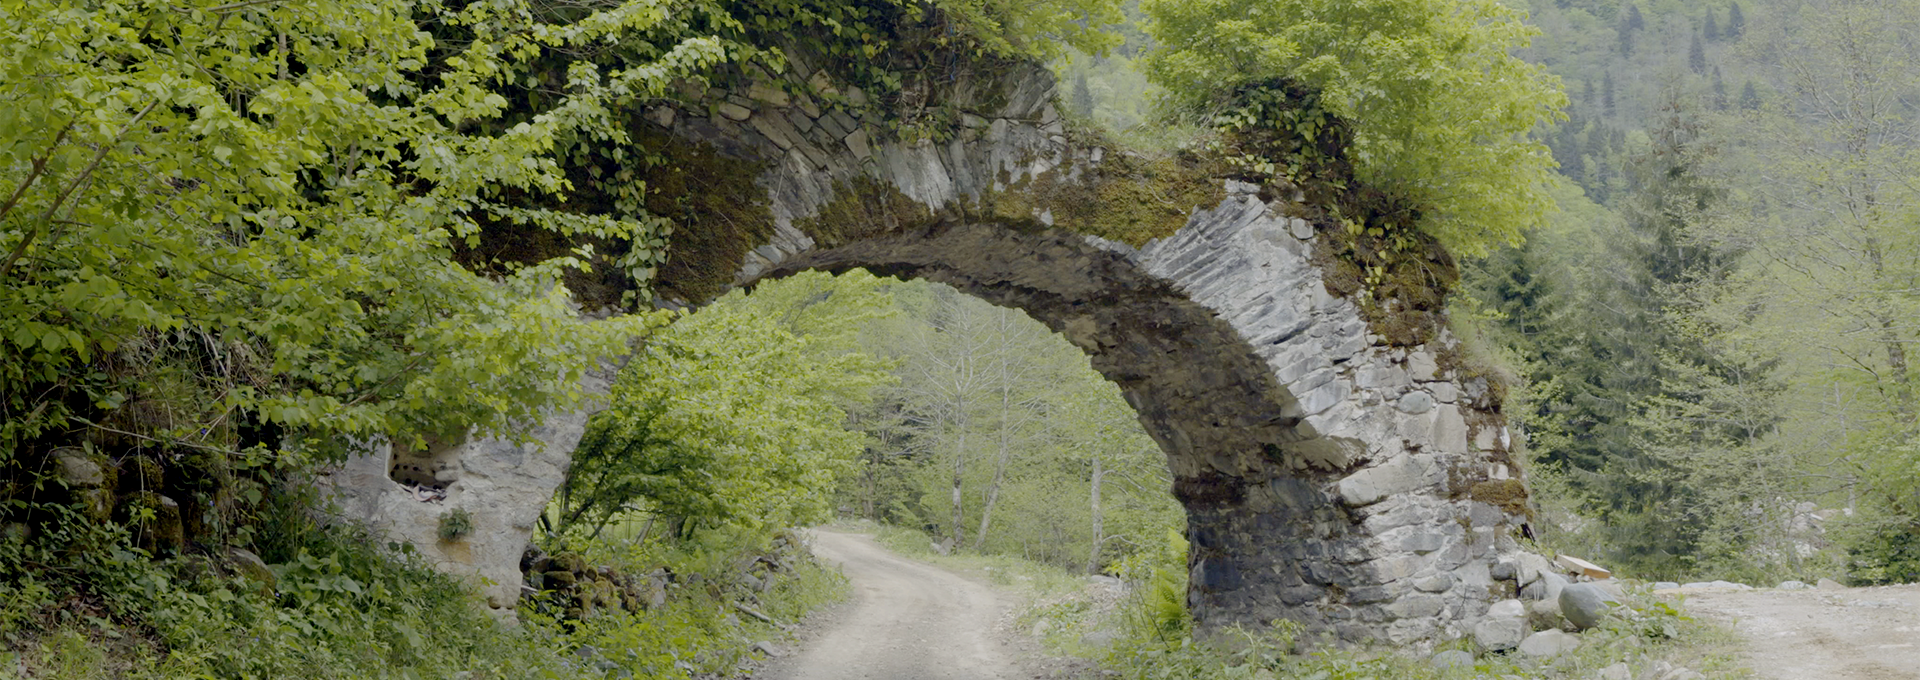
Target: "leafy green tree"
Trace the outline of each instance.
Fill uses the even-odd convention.
[[[1211,0],[1145,0],[1149,32],[1162,47],[1146,59],[1147,74],[1168,91],[1174,104],[1207,120],[1249,102],[1235,100],[1247,89],[1281,78],[1315,92],[1324,111],[1352,124],[1352,157],[1361,179],[1410,200],[1421,212],[1420,226],[1462,256],[1480,255],[1496,244],[1516,241],[1523,230],[1541,223],[1551,206],[1543,190],[1553,166],[1545,147],[1526,137],[1535,126],[1558,118],[1566,100],[1555,77],[1511,55],[1536,33],[1517,12],[1493,0]],[[1255,125],[1281,125],[1281,119],[1257,112]],[[1288,130],[1312,139],[1316,129]]]
[[[1120,42],[1120,36],[1107,29],[1125,20],[1118,0],[933,0],[930,4],[944,12],[944,19],[958,28],[960,33],[974,37],[987,51],[1008,56],[1028,56],[1049,59],[1059,57],[1069,48],[1088,53],[1103,53]],[[885,0],[911,12],[919,4],[911,0]]]
[[[709,38],[668,39],[641,67],[609,71],[581,61],[562,64],[569,77],[541,107],[510,110],[506,79],[530,73],[529,63],[661,26],[667,14],[653,1],[606,5],[563,27],[538,24],[522,2],[455,7],[401,0],[280,4],[193,2],[165,5],[8,0],[0,14],[0,196],[0,315],[7,321],[0,361],[0,449],[44,435],[63,440],[72,428],[149,443],[230,448],[243,444],[236,422],[257,428],[251,444],[326,444],[348,434],[497,433],[574,401],[580,374],[645,328],[640,318],[580,320],[557,280],[587,254],[561,252],[485,277],[456,263],[451,253],[492,220],[518,220],[538,230],[622,240],[645,238],[655,225],[627,219],[502,204],[506,195],[558,198],[570,190],[555,151],[577,139],[621,139],[612,111],[725,59],[726,45]],[[141,413],[168,396],[162,376],[200,353],[218,369],[175,371],[191,388],[167,400],[182,417],[159,423]],[[416,21],[459,26],[465,40],[439,40]]]
[[[591,420],[549,519],[549,530],[556,535],[572,531],[596,532],[611,520],[642,516],[662,519],[679,529],[727,524],[757,528],[786,526],[823,519],[830,510],[831,486],[849,470],[867,442],[861,433],[849,430],[843,405],[858,403],[887,376],[870,357],[852,352],[831,356],[815,351],[816,339],[792,335],[772,318],[741,303],[738,292],[654,335],[621,373],[608,409]]]
[[[1783,420],[1776,438],[1795,460],[1804,495],[1854,509],[1857,524],[1842,534],[1858,560],[1854,578],[1871,583],[1920,573],[1920,562],[1909,561],[1920,534],[1920,504],[1914,501],[1913,444],[1920,435],[1920,397],[1912,352],[1920,337],[1911,321],[1920,311],[1914,283],[1920,276],[1914,214],[1920,202],[1920,129],[1900,93],[1920,91],[1913,64],[1920,59],[1920,6],[1910,1],[1811,0],[1782,5],[1752,27],[1743,43],[1760,80],[1771,87],[1767,103],[1743,93],[1738,152],[1725,165],[1739,199],[1734,217],[1715,224],[1714,238],[1750,247],[1739,271],[1702,310],[1728,342],[1749,344],[1756,354],[1781,358],[1778,378],[1789,386],[1780,399]]]

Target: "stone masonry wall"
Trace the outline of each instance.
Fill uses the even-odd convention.
[[[1053,209],[1032,197],[1040,188],[1143,180],[1116,171],[1127,152],[1074,141],[1054,104],[1055,82],[1038,64],[1018,65],[987,77],[955,77],[936,98],[959,122],[945,142],[899,140],[881,117],[860,107],[866,97],[799,59],[784,77],[747,73],[745,86],[693,93],[693,104],[658,104],[642,112],[650,123],[705,152],[756,164],[773,235],[744,252],[692,252],[678,244],[671,257],[734,262],[733,287],[813,268],[927,278],[1032,315],[1087,352],[1094,367],[1117,384],[1165,452],[1189,520],[1192,611],[1203,626],[1258,625],[1284,617],[1337,640],[1423,645],[1464,635],[1494,601],[1515,594],[1532,573],[1494,565],[1523,563],[1515,537],[1525,519],[1525,493],[1507,459],[1508,437],[1487,382],[1450,370],[1456,342],[1445,334],[1430,346],[1392,348],[1372,333],[1355,302],[1330,295],[1311,256],[1323,238],[1286,193],[1222,178],[1213,204],[1186,206],[1186,225],[1136,247],[1054,227]],[[517,587],[519,548],[560,477],[585,416],[573,413],[547,423],[540,452],[492,443],[476,444],[457,457],[466,474],[448,490],[446,504],[475,508],[484,526],[470,547],[438,545],[437,515],[386,478],[384,460],[351,464],[341,484],[351,512],[435,552],[456,569],[494,580],[489,597],[508,598]],[[706,300],[669,277],[656,288],[683,296],[664,303],[694,307]],[[1006,205],[1034,206],[1027,214],[1008,215]]]
[[[939,280],[994,303],[1023,309],[1088,352],[1096,367],[1119,385],[1168,456],[1193,542],[1190,602],[1203,626],[1291,618],[1344,640],[1430,641],[1461,636],[1493,601],[1512,594],[1517,584],[1495,583],[1490,567],[1515,555],[1525,498],[1506,456],[1508,437],[1486,381],[1448,373],[1442,355],[1456,351],[1449,335],[1428,347],[1392,348],[1371,333],[1355,302],[1330,295],[1312,261],[1318,230],[1284,199],[1264,200],[1258,187],[1228,180],[1218,206],[1194,206],[1185,228],[1138,248],[1058,230],[1045,210],[1014,221],[982,207],[1043,182],[1094,181],[1119,150],[1074,145],[1054,105],[1052,77],[1036,68],[1003,76],[1004,97],[962,92],[946,98],[964,124],[946,144],[890,140],[879,120],[857,120],[763,84],[742,93],[713,92],[718,116],[661,107],[648,117],[682,137],[767,163],[763,178],[777,235],[742,258],[735,285],[806,269],[869,268],[877,273]],[[920,215],[857,213],[875,225],[817,224],[834,203],[864,177],[892,188],[925,211]],[[974,101],[998,103],[991,110],[965,108]],[[819,83],[802,68],[789,77]]]

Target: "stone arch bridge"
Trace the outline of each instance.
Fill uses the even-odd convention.
[[[1039,319],[1086,352],[1097,370],[1116,383],[1165,453],[1188,521],[1191,611],[1203,627],[1291,619],[1344,640],[1423,643],[1460,636],[1496,600],[1512,596],[1526,576],[1495,564],[1516,559],[1527,506],[1493,385],[1460,369],[1456,344],[1444,330],[1421,344],[1388,341],[1352,297],[1330,293],[1326,225],[1295,191],[1234,181],[1195,165],[1129,153],[1070,129],[1057,110],[1053,76],[1036,65],[1016,65],[989,79],[957,79],[933,93],[952,121],[938,140],[902,140],[854,88],[835,89],[824,72],[798,63],[783,77],[747,70],[733,86],[692,93],[693,104],[662,104],[634,112],[676,170],[683,185],[708,195],[704,221],[678,233],[655,289],[671,304],[695,305],[728,289],[813,268],[931,279]],[[422,456],[378,449],[331,475],[344,511],[417,546],[451,570],[480,576],[491,606],[509,613],[519,593],[521,549],[560,478],[587,415],[558,413],[538,428],[536,447],[479,440]],[[444,506],[468,507],[477,525],[472,539],[449,544],[434,536]],[[450,483],[443,504],[418,502],[396,482],[411,473]]]

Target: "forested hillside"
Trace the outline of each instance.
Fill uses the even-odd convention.
[[[1911,365],[1920,231],[1915,192],[1920,186],[1920,6],[1902,2],[1747,2],[1702,3],[1535,2],[1530,13],[1544,33],[1524,55],[1562,76],[1570,94],[1569,120],[1541,131],[1569,183],[1554,225],[1476,265],[1467,277],[1492,345],[1503,349],[1527,384],[1522,400],[1539,482],[1555,487],[1563,504],[1550,509],[1565,544],[1653,578],[1744,576],[1757,580],[1842,574],[1864,584],[1920,578],[1920,508],[1914,504],[1916,447]]]

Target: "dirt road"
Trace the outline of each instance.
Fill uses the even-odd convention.
[[[1747,661],[1759,677],[1782,680],[1920,680],[1920,585],[1825,590],[1687,591],[1687,610],[1731,621],[1747,643]]]
[[[800,654],[776,661],[755,676],[768,680],[847,680],[863,678],[878,680],[979,680],[1020,677],[1013,656],[991,635],[1005,605],[991,588],[942,569],[898,557],[862,535],[813,529],[814,553],[830,564],[841,565],[856,592],[851,607],[839,614],[825,633],[814,637]]]

